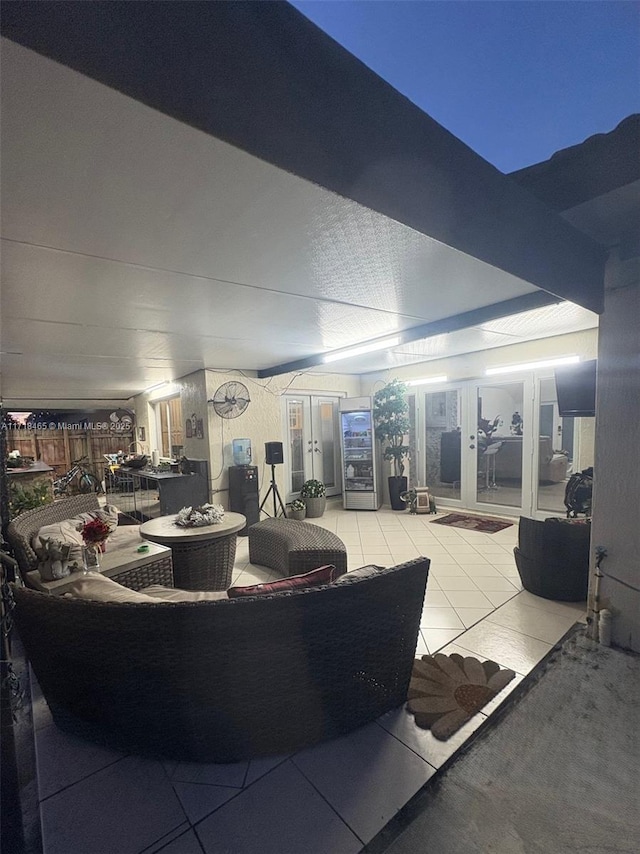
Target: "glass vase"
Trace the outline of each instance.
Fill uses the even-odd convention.
[[[91,544],[83,546],[83,571],[86,573],[90,571],[100,571],[100,548],[98,544]]]

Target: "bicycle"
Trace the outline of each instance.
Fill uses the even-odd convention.
[[[75,478],[79,475],[78,491],[83,494],[94,492],[98,494],[103,494],[103,488],[101,483],[95,475],[84,468],[83,463],[88,462],[88,457],[84,456],[79,459],[72,462],[72,468],[60,477],[53,481],[53,488],[54,498],[65,496],[70,485]]]

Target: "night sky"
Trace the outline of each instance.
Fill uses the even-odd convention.
[[[408,98],[500,170],[508,172],[545,160],[558,150],[581,142],[590,135],[611,131],[625,117],[640,110],[640,3],[599,0],[593,2],[552,0],[364,0],[292,0],[294,6]]]

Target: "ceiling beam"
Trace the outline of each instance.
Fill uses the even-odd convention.
[[[411,328],[401,332],[390,332],[385,337],[397,336],[401,339],[398,347],[411,342],[476,326],[493,320],[561,302],[562,300],[543,291],[536,291],[528,294],[446,318]],[[258,378],[266,378],[287,373],[305,371],[323,364],[325,354],[316,354],[312,356],[257,371]],[[368,343],[363,341],[354,341],[350,346]]]

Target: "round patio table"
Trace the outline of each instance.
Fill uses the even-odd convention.
[[[188,590],[225,590],[230,586],[236,550],[237,532],[246,525],[245,515],[226,511],[221,523],[186,529],[175,524],[177,514],[155,518],[143,523],[140,527],[141,537],[171,548],[175,587]]]

